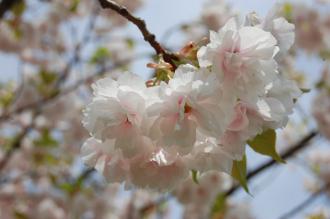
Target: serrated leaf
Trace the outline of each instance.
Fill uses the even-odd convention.
[[[233,178],[237,180],[247,193],[249,193],[249,189],[248,188],[246,176],[247,172],[247,164],[246,155],[244,155],[242,159],[242,160],[239,161],[235,160],[233,161],[233,165],[231,175]]]
[[[197,184],[199,184],[198,177],[198,171],[194,170],[191,170],[192,176],[193,181]]]
[[[256,152],[264,155],[269,156],[278,162],[282,163],[286,163],[285,162],[276,151],[276,134],[275,130],[271,129],[264,131],[263,133],[258,135],[252,140],[250,140],[247,142],[250,147]]]

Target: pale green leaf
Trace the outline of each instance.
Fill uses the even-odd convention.
[[[199,184],[198,177],[198,172],[195,170],[191,170],[192,176],[193,181],[197,184]]]
[[[248,142],[248,145],[256,152],[261,154],[269,156],[278,162],[282,163],[286,163],[285,162],[276,151],[276,134],[275,130],[270,129],[263,132],[264,133],[257,135],[253,140],[249,140]]]
[[[219,215],[223,215],[225,213],[226,209],[226,197],[224,193],[219,193],[216,198],[213,204],[211,211],[211,216]]]
[[[247,173],[247,163],[246,156],[244,155],[242,160],[239,161],[235,160],[233,162],[232,172],[231,174],[233,178],[237,180],[247,193],[249,193],[249,189],[248,188],[246,175]]]

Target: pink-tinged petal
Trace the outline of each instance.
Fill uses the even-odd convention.
[[[166,149],[170,150],[174,149],[181,154],[189,153],[196,139],[196,126],[195,122],[185,118],[179,123],[178,122],[177,115],[173,117],[166,117],[157,119],[153,125],[150,132],[151,138]]]
[[[283,116],[284,114],[285,116],[286,111],[282,103],[278,100],[274,98],[266,98],[264,99],[260,99],[257,103],[258,111],[264,119],[264,120],[269,121],[280,121]]]
[[[142,78],[137,75],[127,72],[123,73],[118,79],[118,84],[119,84],[123,87],[129,90],[142,91],[146,88],[145,82]]]
[[[115,126],[121,124],[126,120],[126,116],[122,108],[119,103],[115,99],[111,98],[107,98],[105,99],[98,99],[89,104],[84,111],[85,116],[83,120],[83,124],[86,129],[94,136],[99,139],[103,139],[107,137],[103,135],[105,131],[111,126]]]
[[[109,77],[107,78],[101,79],[96,82],[92,85],[94,97],[95,96],[114,97],[117,95],[118,87],[118,82]]]
[[[210,170],[215,170],[228,173],[231,174],[233,160],[231,156],[230,156],[224,151],[222,147],[219,146],[209,142],[203,142],[200,144],[195,145],[194,149],[191,154],[190,154],[184,158],[186,163],[188,168],[191,169],[197,170],[202,172],[206,172]]]
[[[129,172],[129,164],[128,160],[123,159],[121,155],[119,154],[114,154],[116,155],[112,156],[110,160],[108,160],[105,166],[104,175],[107,181],[111,183],[120,183],[128,180]]]
[[[245,149],[246,139],[243,139],[240,134],[240,132],[226,131],[222,137],[220,138],[220,142],[219,142],[225,152],[230,155],[233,159],[237,160],[241,160],[243,156],[245,153]]]
[[[97,140],[93,138],[88,138],[84,143],[81,148],[81,158],[84,163],[89,166],[94,166],[101,155],[102,153],[101,149],[99,146],[100,142]]]
[[[200,66],[203,67],[208,67],[212,65],[212,61],[211,63],[212,57],[213,57],[212,52],[210,52],[211,49],[205,46],[202,47],[198,50],[197,55],[199,63]]]
[[[253,57],[257,57],[265,59],[270,59],[274,57],[274,49],[277,43],[276,39],[271,35],[271,33],[263,31],[262,29],[255,27],[242,27],[239,31],[241,38],[240,46],[243,51],[250,48],[255,48],[253,53]],[[252,53],[249,53],[248,57],[251,57]]]
[[[182,181],[188,176],[188,171],[179,156],[169,154],[162,150],[158,150],[153,153],[149,154],[145,154],[137,157],[131,160],[130,165],[130,169],[131,173],[130,177],[133,184],[142,188],[148,188],[163,191],[168,191],[172,189]]]
[[[145,106],[145,101],[143,97],[137,93],[135,92],[125,91],[119,90],[117,96],[121,106],[127,113],[134,114],[140,114],[144,112]]]
[[[237,104],[234,109],[235,113],[231,123],[229,125],[227,129],[231,131],[239,131],[244,129],[248,126],[249,122],[249,121],[247,117],[247,111],[246,107],[242,104]]]
[[[213,104],[204,103],[204,104],[193,106],[193,108],[192,115],[193,115],[202,131],[209,135],[213,137],[217,137],[221,135],[223,133],[224,129],[224,122],[225,120],[223,114],[221,110],[217,105]]]

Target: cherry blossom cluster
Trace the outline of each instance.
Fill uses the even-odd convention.
[[[243,25],[236,18],[232,18],[217,32],[210,31],[210,42],[197,50],[197,64],[183,64],[167,75],[168,80],[160,81],[151,85],[134,74],[124,73],[116,81],[110,78],[101,79],[92,85],[94,98],[84,111],[83,124],[92,136],[82,147],[82,157],[85,163],[96,168],[110,182],[125,182],[127,186],[134,185],[138,187],[169,190],[187,177],[190,169],[202,172],[213,170],[230,173],[233,160],[241,160],[245,152],[245,142],[266,130],[284,127],[292,110],[295,101],[301,92],[293,81],[289,80],[278,71],[276,59],[282,54],[286,53],[294,41],[294,26],[281,17],[269,16],[263,21],[254,14],[250,14]]]

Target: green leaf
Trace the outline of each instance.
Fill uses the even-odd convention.
[[[323,50],[321,51],[320,51],[319,55],[324,61],[329,60],[330,60],[330,50]]]
[[[73,4],[71,5],[69,10],[72,12],[76,12],[80,2],[80,0],[75,0],[71,3]]]
[[[59,188],[65,192],[71,194],[69,193],[73,193],[75,189],[73,184],[69,183],[63,183],[59,185]]]
[[[42,129],[41,135],[38,139],[34,140],[34,142],[35,146],[40,147],[54,147],[58,145],[58,143],[51,135],[51,134],[48,129],[44,129],[43,131]]]
[[[311,169],[316,175],[319,175],[321,170],[320,167],[320,165],[313,165],[312,164]]]
[[[263,133],[258,135],[252,140],[250,140],[248,141],[248,145],[256,152],[261,154],[269,156],[278,162],[282,163],[286,163],[285,162],[279,155],[276,151],[276,134],[275,130],[271,129],[264,131]]]
[[[24,1],[22,0],[21,0],[16,3],[14,5],[11,10],[12,10],[12,11],[14,15],[19,17],[20,16],[23,14],[26,8],[26,5]]]
[[[15,210],[14,213],[15,219],[28,219],[28,216],[21,212],[17,210]]]
[[[323,214],[325,213],[322,212],[320,213],[319,213],[312,215],[307,216],[307,218],[305,219],[327,219],[327,216]]]
[[[211,211],[211,216],[215,216],[216,215],[221,214],[221,215],[225,213],[226,209],[226,197],[224,193],[219,193],[216,198],[213,204]]]
[[[128,47],[128,48],[132,50],[133,48],[134,50],[135,44],[134,40],[130,38],[126,38],[125,40]]]
[[[304,88],[300,88],[301,92],[305,93],[309,93],[311,90],[312,89]]]
[[[14,99],[15,95],[15,91],[14,87],[12,83],[8,83],[4,84],[0,84],[0,107],[7,107],[11,104]]]
[[[283,15],[290,23],[292,19],[293,8],[293,5],[290,3],[285,3],[283,6]]]
[[[198,175],[198,171],[194,170],[191,170],[192,176],[193,181],[197,184],[199,184]]]
[[[49,85],[56,81],[58,75],[56,73],[44,70],[41,70],[39,73],[39,75],[42,81],[45,85]]]
[[[109,50],[107,48],[103,47],[100,47],[96,49],[94,53],[90,59],[90,64],[97,64],[101,62],[104,62],[108,57],[109,59],[111,55]]]
[[[249,189],[248,188],[246,176],[247,172],[247,164],[246,155],[244,155],[242,160],[239,161],[235,160],[234,159],[233,164],[231,176],[235,179],[237,180],[247,193],[249,193]]]

